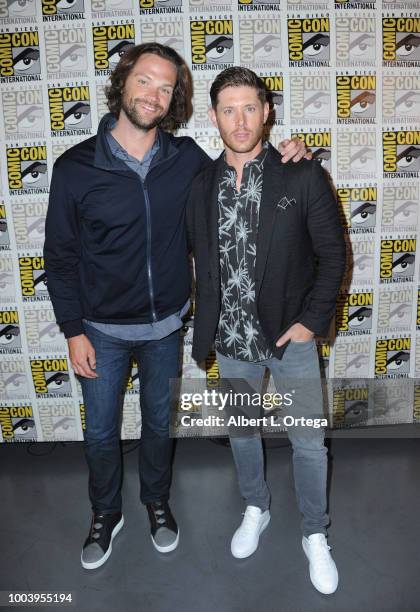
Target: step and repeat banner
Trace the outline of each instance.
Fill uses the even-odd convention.
[[[273,97],[274,111],[271,141],[276,145],[285,137],[298,136],[310,147],[316,160],[330,173],[337,191],[348,245],[348,266],[337,304],[337,317],[329,339],[318,340],[320,360],[327,378],[334,381],[329,398],[334,427],[356,424],[361,414],[366,422],[412,422],[420,419],[420,390],[415,379],[420,376],[420,321],[418,231],[420,146],[420,12],[418,0],[387,1],[299,0],[0,0],[0,162],[0,434],[2,442],[83,440],[84,408],[80,386],[70,367],[65,339],[56,325],[48,293],[42,252],[49,183],[55,159],[70,147],[94,134],[101,116],[107,111],[103,87],[122,54],[132,45],[152,41],[172,46],[186,59],[194,80],[194,115],[179,133],[192,136],[214,158],[220,151],[223,143],[208,121],[209,88],[217,72],[232,65],[248,66],[262,76]],[[141,428],[138,366],[133,362],[124,403],[121,438],[138,438]],[[210,387],[218,384],[218,372],[213,357],[200,367],[191,360],[192,322],[184,327],[183,376],[189,378],[205,377]]]

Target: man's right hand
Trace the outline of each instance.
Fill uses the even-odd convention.
[[[98,376],[95,371],[96,365],[96,360],[95,351],[91,343],[85,334],[82,334],[75,336],[68,339],[68,344],[71,363],[75,373],[81,376],[89,378],[97,378]]]

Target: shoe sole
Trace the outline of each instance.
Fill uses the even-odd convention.
[[[89,570],[98,568],[106,562],[110,556],[112,552],[112,544],[113,540],[122,528],[124,524],[124,517],[122,516],[120,521],[114,528],[111,534],[110,544],[107,550],[103,556],[98,561],[94,562],[87,562],[83,561],[83,552],[82,550],[81,563],[82,567]]]
[[[246,554],[240,554],[238,555],[233,553],[232,548],[231,549],[232,556],[235,558],[240,559],[246,558],[250,556],[257,550],[259,543],[259,538],[268,525],[270,521],[271,517],[269,514],[268,516],[264,521],[261,526],[256,544],[256,545],[251,551]]]
[[[304,539],[302,539],[302,547],[305,554],[308,560],[310,569],[310,578],[313,585],[320,593],[327,595],[332,594],[337,590],[338,584],[337,585],[333,590],[326,590],[321,587],[314,579],[312,575],[311,567],[309,557]]]
[[[172,551],[175,550],[178,545],[179,541],[179,529],[175,540],[172,544],[171,544],[167,546],[159,546],[154,540],[152,534],[151,537],[153,545],[158,552],[163,553],[167,553]]]

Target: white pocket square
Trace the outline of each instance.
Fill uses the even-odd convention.
[[[289,207],[290,207],[297,203],[296,202],[295,198],[293,198],[289,200],[286,195],[278,202],[277,206],[282,209],[285,210]]]

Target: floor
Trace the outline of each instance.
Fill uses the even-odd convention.
[[[314,589],[309,580],[306,559],[301,548],[300,519],[296,508],[288,443],[267,449],[267,478],[272,491],[271,523],[260,539],[259,550],[249,559],[237,560],[230,555],[230,538],[241,520],[242,502],[238,492],[230,448],[207,440],[182,439],[178,444],[175,459],[171,506],[180,526],[180,545],[176,551],[162,556],[152,547],[145,510],[139,505],[135,442],[125,443],[125,478],[123,491],[125,526],[115,541],[112,556],[103,567],[93,571],[84,571],[79,562],[81,546],[89,528],[90,510],[86,494],[87,475],[81,443],[0,445],[1,484],[0,525],[1,550],[0,563],[0,590],[53,591],[73,591],[76,611],[207,612],[313,612],[330,610],[336,612],[418,612],[420,608],[419,551],[419,501],[420,443],[415,439],[330,439],[330,480],[329,493],[331,522],[329,542],[340,574],[339,588],[334,595],[324,596]]]

